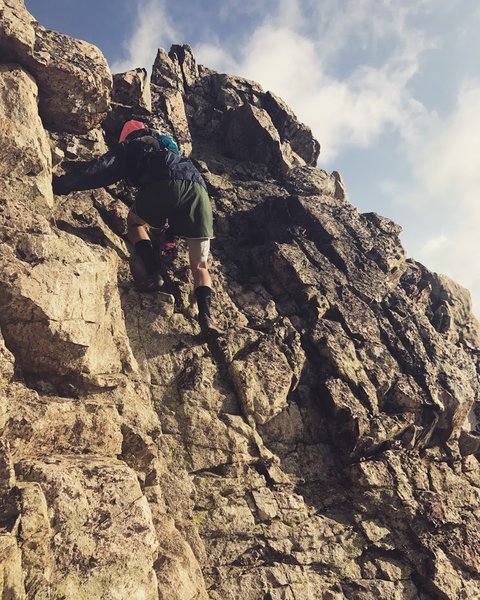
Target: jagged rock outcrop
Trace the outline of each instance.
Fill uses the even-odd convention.
[[[9,61],[20,65],[33,75],[40,90],[39,99],[42,119],[47,127],[65,132],[84,133],[102,122],[110,109],[110,94],[112,86],[112,77],[106,60],[98,48],[86,42],[55,32],[49,31],[37,23],[24,7],[23,0],[0,0],[0,56],[3,63]]]
[[[113,85],[111,101],[112,110],[101,126],[108,132],[117,136],[125,121],[134,117],[137,119],[144,119],[151,114],[151,95],[150,82],[145,68],[138,68],[127,72],[113,75]]]
[[[320,149],[318,142],[314,139],[309,128],[300,122],[283,101],[270,92],[265,92],[257,83],[238,77],[219,74],[197,65],[189,46],[173,46],[168,55],[163,48],[159,50],[153,67],[152,83],[161,90],[160,98],[181,95],[190,127],[197,136],[223,141],[222,147],[230,156],[241,160],[261,158],[275,172],[286,171],[293,166],[316,164]],[[161,100],[157,100],[158,112],[167,113]],[[182,139],[184,134],[173,127],[171,131]]]
[[[28,211],[36,207],[40,216],[53,207],[53,194],[51,188],[51,167],[52,163],[48,137],[42,125],[37,106],[38,88],[32,77],[18,65],[0,65],[0,89],[1,93],[0,114],[0,141],[1,145],[0,156],[0,172],[4,198],[18,198],[17,211],[23,204],[23,209]],[[5,218],[5,213],[0,216],[5,227],[12,226]],[[2,235],[5,235],[5,230],[2,226]]]
[[[0,25],[0,50],[2,54],[2,63],[5,59],[10,60],[15,60],[21,56],[25,56],[32,53],[35,42],[35,20],[26,9],[23,2],[18,0],[1,0],[0,5],[1,24]]]
[[[130,108],[129,116],[135,112],[147,114],[151,113],[151,103],[150,82],[145,68],[138,68],[124,73],[117,74],[113,76],[114,85],[112,99],[112,103]],[[118,106],[116,106],[114,111],[118,112]]]
[[[169,53],[159,49],[152,74],[151,121],[173,135],[198,164],[207,182],[215,213],[217,236],[213,246],[214,314],[226,334],[207,343],[200,336],[192,305],[185,245],[163,259],[166,293],[151,295],[135,292],[128,270],[128,249],[123,235],[130,191],[123,185],[53,198],[50,179],[62,160],[84,159],[107,148],[100,120],[112,141],[123,115],[149,105],[144,76],[140,70],[115,76],[113,115],[88,121],[100,97],[86,88],[83,108],[77,96],[78,135],[48,122],[49,95],[37,105],[37,90],[55,61],[27,74],[24,63],[10,53],[0,66],[0,107],[2,155],[0,205],[0,589],[3,598],[261,600],[424,600],[476,598],[480,589],[479,330],[466,290],[404,256],[397,225],[375,213],[360,214],[347,198],[340,175],[316,168],[319,144],[282,101],[253,82],[198,67],[189,46],[174,46]],[[39,28],[18,0],[3,2],[0,48],[21,57],[33,51]],[[78,72],[65,54],[59,54],[60,71]],[[64,43],[64,36],[48,32],[52,45]]]

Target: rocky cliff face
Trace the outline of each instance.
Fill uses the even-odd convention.
[[[188,46],[158,51],[150,84],[143,69],[112,77],[99,50],[87,44],[44,29],[29,16],[20,0],[0,0],[0,328],[0,591],[3,599],[318,600],[396,600],[473,599],[480,595],[479,355],[480,336],[467,291],[406,257],[398,238],[400,227],[375,213],[360,214],[347,199],[340,175],[315,168],[320,146],[282,100],[248,80],[216,73],[197,64]],[[177,138],[184,152],[194,157],[208,184],[217,222],[212,264],[215,292],[215,317],[228,333],[209,344],[201,339],[193,310],[185,247],[164,259],[166,294],[138,294],[131,284],[124,230],[129,192],[123,185],[54,198],[51,187],[52,168],[105,151],[125,117],[142,115]]]

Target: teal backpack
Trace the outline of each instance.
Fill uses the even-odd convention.
[[[166,135],[160,133],[154,129],[150,129],[149,133],[164,147],[168,150],[180,156],[180,151],[178,146],[174,140],[170,137]]]

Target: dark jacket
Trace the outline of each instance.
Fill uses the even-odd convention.
[[[117,145],[111,150],[100,157],[79,165],[73,172],[59,177],[55,176],[53,182],[53,190],[55,194],[66,194],[75,191],[104,187],[123,179],[138,187],[146,186],[153,181],[166,181],[179,180],[196,182],[206,188],[203,178],[190,159],[178,155],[164,147],[153,137],[141,130],[131,134],[125,141]]]

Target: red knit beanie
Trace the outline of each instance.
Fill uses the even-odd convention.
[[[120,134],[119,141],[120,143],[124,141],[132,132],[137,130],[146,128],[145,124],[139,121],[133,120],[128,120],[124,125]]]

